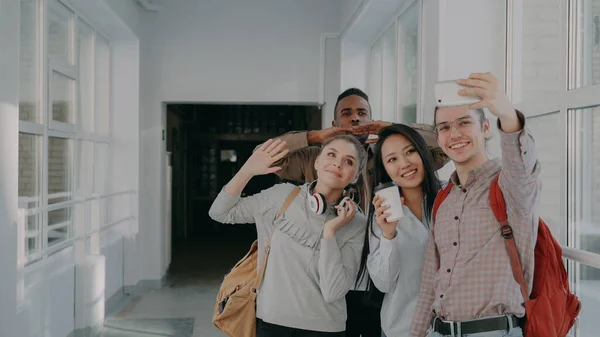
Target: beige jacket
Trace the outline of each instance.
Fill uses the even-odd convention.
[[[289,149],[289,154],[272,165],[283,167],[276,174],[283,179],[294,181],[300,183],[311,182],[317,179],[317,174],[314,164],[320,150],[320,146],[309,145],[307,139],[307,131],[292,131],[275,138],[286,141],[286,148]],[[370,190],[373,183],[373,177],[375,165],[374,152],[374,144],[366,145],[368,160],[362,175],[357,183],[358,187],[361,192],[361,200],[359,204],[366,215],[368,210],[367,203],[370,197]],[[406,124],[413,128],[423,136],[430,149],[434,159],[435,168],[439,169],[445,165],[449,160],[437,143],[437,138],[431,125],[425,124]],[[262,145],[256,146],[255,150]]]

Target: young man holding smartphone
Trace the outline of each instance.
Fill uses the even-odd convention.
[[[508,220],[512,227],[528,288],[533,285],[534,247],[536,241],[541,184],[539,176],[540,168],[532,135],[527,129],[524,115],[515,109],[499,86],[497,77],[489,73],[475,73],[457,83],[466,87],[458,91],[460,95],[477,95],[480,101],[468,106],[437,107],[434,120],[438,144],[454,163],[456,168],[450,179],[453,186],[445,201],[441,205],[434,219],[423,265],[420,299],[411,326],[411,337],[459,336],[477,333],[477,337],[492,336],[522,337],[521,323],[525,312],[520,286],[514,278],[504,239],[490,205],[489,190],[493,180],[497,177],[507,205]],[[499,118],[497,126],[502,144],[502,159],[490,160],[486,154],[486,139],[490,133],[490,122],[484,117],[483,107]]]

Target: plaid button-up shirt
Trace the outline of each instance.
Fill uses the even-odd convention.
[[[514,314],[522,318],[525,312],[519,284],[514,279],[504,239],[500,233],[500,227],[489,204],[489,192],[492,181],[500,173],[499,184],[506,200],[509,221],[511,225],[529,289],[532,285],[534,265],[534,249],[537,232],[539,201],[541,186],[539,176],[540,168],[531,134],[526,127],[523,115],[518,113],[524,129],[516,133],[506,134],[499,128],[502,150],[502,159],[490,160],[470,173],[466,182],[461,185],[455,172],[451,178],[454,187],[440,207],[431,231],[424,259],[419,303],[411,325],[411,336],[423,337],[435,314],[445,321],[464,321],[505,314]]]

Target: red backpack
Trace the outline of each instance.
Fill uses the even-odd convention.
[[[526,337],[565,337],[573,326],[582,307],[578,297],[571,293],[566,270],[562,258],[562,249],[543,220],[539,219],[538,233],[535,248],[535,261],[533,287],[530,297],[528,291],[511,227],[508,222],[505,201],[496,176],[490,187],[490,202],[492,210],[500,225],[501,233],[505,241],[514,277],[521,287],[521,291],[525,301],[526,318],[523,332]],[[449,194],[454,185],[450,182],[447,187],[439,192],[434,202],[433,215],[434,220],[439,207]]]

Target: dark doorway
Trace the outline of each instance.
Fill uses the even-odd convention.
[[[252,225],[230,225],[217,223],[208,217],[208,211],[215,197],[249,157],[255,147],[268,139],[293,130],[321,129],[321,110],[319,106],[296,105],[229,105],[207,104],[167,104],[167,151],[171,153],[170,161],[172,170],[171,187],[172,258],[171,271],[181,268],[188,269],[188,264],[178,260],[195,255],[198,246],[224,247],[230,251],[233,243],[239,243],[240,251],[233,253],[232,259],[241,258],[244,251],[256,237],[256,228]],[[252,195],[279,182],[279,178],[273,174],[253,178],[243,191],[242,196]],[[223,261],[227,266],[231,268],[231,263]]]

